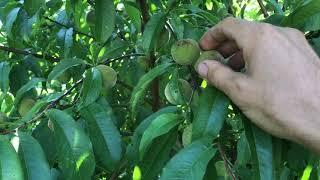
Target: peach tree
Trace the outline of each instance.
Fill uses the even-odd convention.
[[[274,137],[252,124],[224,94],[197,75],[195,68],[203,59],[216,59],[228,65],[228,57],[224,57],[216,51],[203,51],[198,47],[198,42],[204,32],[228,16],[269,23],[279,26],[294,27],[304,32],[306,37],[315,50],[320,54],[320,0],[192,0],[188,1],[170,0],[1,0],[0,7],[0,179],[7,180],[82,180],[90,179],[177,180],[250,179],[254,180],[319,179],[319,161],[318,156],[297,144]]]

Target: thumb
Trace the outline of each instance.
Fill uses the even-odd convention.
[[[199,64],[197,68],[198,73],[211,84],[213,85],[225,93],[233,99],[233,98],[237,99],[242,97],[235,97],[241,95],[244,89],[246,89],[248,83],[248,79],[246,75],[238,72],[233,71],[232,69],[224,65],[217,61],[213,60],[206,60]]]

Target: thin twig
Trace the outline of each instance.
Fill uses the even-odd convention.
[[[119,174],[120,174],[122,169],[127,165],[128,161],[126,160],[124,160],[120,165],[118,169],[119,170],[113,171],[115,172],[111,175],[110,180],[114,180],[118,179]]]
[[[260,7],[265,18],[267,18],[269,15],[266,8],[263,3],[262,0],[257,0],[258,3]]]
[[[141,53],[134,53],[132,54],[124,55],[119,57],[113,58],[109,58],[105,60],[104,59],[104,64],[107,64],[114,61],[130,57],[143,56],[147,56],[145,54]]]
[[[173,36],[174,39],[177,40],[178,40],[177,34],[175,33],[171,25],[167,20],[166,22],[166,28],[167,26],[169,30]]]
[[[70,27],[54,20],[50,18],[45,16],[44,18],[60,26],[64,27],[68,29],[72,27]],[[83,35],[88,37],[91,38],[96,39],[94,37],[88,34],[87,34],[75,29],[74,27],[73,30],[75,33]]]
[[[233,180],[236,180],[237,179],[235,174],[234,174],[232,169],[231,168],[228,163],[228,160],[225,154],[223,149],[222,148],[220,143],[218,141],[217,145],[220,155],[224,162],[225,167],[228,174]]]
[[[9,47],[4,46],[0,45],[0,50],[14,53],[24,55],[31,55],[38,58],[42,59],[42,58],[55,62],[59,62],[59,59],[56,57],[54,57],[52,56],[39,54],[28,51],[15,48]]]
[[[45,115],[46,112],[50,109],[56,106],[58,102],[71,93],[74,88],[75,90],[76,86],[78,86],[81,82],[82,84],[83,79],[82,79],[78,81],[69,89],[62,95],[55,100],[51,102],[51,103],[47,105],[45,109],[40,113],[30,120],[14,128],[17,129],[27,126],[25,125],[27,125],[32,123],[36,121],[44,115]],[[13,130],[9,131],[1,132],[1,134],[7,134],[16,130]]]

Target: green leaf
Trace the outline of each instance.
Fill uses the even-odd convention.
[[[128,15],[135,27],[137,31],[137,32],[141,32],[141,13],[139,9],[135,3],[129,1],[125,1],[124,6],[126,11]]]
[[[315,31],[320,30],[320,13],[317,13],[306,20],[306,22],[304,26],[303,31]]]
[[[20,11],[20,7],[18,7],[13,9],[12,9],[8,15],[7,16],[4,27],[5,27],[5,29],[8,35],[8,37],[12,38],[12,29],[13,25],[15,22],[17,18],[18,14]]]
[[[112,112],[107,113],[105,109],[96,103],[93,103],[88,106],[80,111],[81,112],[81,116],[85,119],[89,133],[90,138],[93,144],[93,148],[97,162],[101,166],[106,169],[111,171],[115,170],[120,161],[122,152],[121,142],[121,138],[120,134],[118,130],[114,124],[112,119],[113,117]]]
[[[250,159],[250,151],[248,142],[244,132],[243,131],[240,135],[240,138],[237,143],[237,159],[236,163],[241,166],[245,166],[246,164]]]
[[[34,106],[28,111],[26,115],[22,117],[22,118],[19,122],[21,123],[22,122],[24,123],[29,121],[36,116],[36,115],[39,111],[40,110],[48,103],[46,101],[40,100],[41,101],[37,101],[35,105],[34,103]]]
[[[174,14],[173,16],[172,14],[173,17],[169,19],[171,25],[173,29],[173,30],[177,36],[178,39],[183,39],[184,31],[184,25],[182,21],[179,17],[179,16]]]
[[[161,177],[160,175],[160,180],[198,180],[202,179],[205,173],[207,164],[210,160],[216,153],[216,149],[212,147],[210,138],[202,138],[194,142],[185,148],[178,152],[167,164],[164,168]]]
[[[194,111],[195,115],[193,126],[193,132],[192,139],[194,140],[200,138],[204,136],[209,136],[215,138],[219,133],[227,116],[228,112],[228,107],[230,103],[229,98],[220,91],[215,88],[211,87],[206,87],[200,96],[198,108]]]
[[[46,120],[42,120],[39,125],[37,125],[32,134],[33,137],[38,141],[42,148],[45,154],[47,159],[52,167],[57,160],[57,151],[56,144],[54,140],[54,136],[53,132],[49,129],[48,124],[49,121],[51,124],[51,121]]]
[[[19,144],[18,153],[22,163],[22,166],[24,170],[25,179],[32,180],[47,179],[51,176],[50,173],[50,168],[44,153],[39,143],[30,135],[26,133],[20,132],[18,134],[19,140]]]
[[[165,24],[166,18],[165,14],[161,13],[157,13],[152,16],[146,25],[145,29],[143,33],[142,40],[142,45],[143,49],[147,52],[150,52],[153,48],[156,41],[159,36],[161,31],[163,28]]]
[[[181,122],[181,118],[179,115],[172,113],[166,113],[168,114],[163,114],[159,116],[153,121],[152,122],[146,130],[145,130],[141,139],[139,150],[140,152],[140,158],[143,158],[145,153],[147,149],[155,138],[164,134],[168,133],[171,129],[175,127]]]
[[[191,143],[192,141],[192,124],[190,124],[184,128],[182,136],[182,143],[184,147],[185,147]]]
[[[49,82],[54,79],[58,78],[64,71],[74,66],[80,65],[86,63],[82,60],[77,58],[68,58],[60,61],[53,69],[48,76],[48,80],[47,81]]]
[[[96,15],[95,21],[96,19],[95,26],[95,36],[98,42],[105,43],[112,34],[113,31],[115,27],[115,14],[116,14],[114,5],[112,0],[96,0],[95,3],[95,17]]]
[[[128,147],[127,153],[128,159],[134,162],[135,164],[140,159],[139,157],[139,153],[138,148],[139,150],[140,143],[142,136],[145,131],[155,119],[159,116],[163,114],[170,113],[176,113],[178,110],[179,109],[175,106],[168,106],[164,108],[163,108],[156,112],[152,114],[145,119],[139,124],[135,130],[133,135],[131,139],[132,139],[131,142],[132,142]]]
[[[0,136],[0,155],[1,153],[0,160],[0,179],[3,180],[22,180],[24,179],[22,167],[18,155],[9,140],[5,136],[1,135]]]
[[[29,16],[30,17],[31,17],[40,9],[43,4],[44,6],[45,0],[24,0],[24,6]]]
[[[142,174],[142,179],[158,179],[159,174],[160,174],[163,167],[168,161],[170,157],[171,151],[177,139],[178,131],[177,131],[173,129],[173,130],[166,134],[156,138],[152,143],[146,152],[143,159],[138,163],[141,168]]]
[[[296,27],[296,28],[300,26],[301,24],[305,23],[307,19],[314,15],[318,13],[320,13],[320,0],[312,0],[305,4],[304,4],[296,9],[285,18],[282,23],[283,26]]]
[[[70,28],[65,31],[64,42],[64,57],[67,58],[69,57],[70,51],[72,47],[73,43],[73,28]]]
[[[78,125],[70,115],[65,112],[55,109],[50,109],[47,113],[49,118],[52,123],[52,129],[54,134],[58,157],[59,162],[59,166],[63,173],[65,179],[72,180],[86,179],[90,179],[94,172],[95,166],[94,156],[93,154],[92,145],[89,138],[85,133]]]
[[[21,87],[17,92],[15,99],[15,104],[17,105],[20,101],[24,94],[33,88],[34,88],[39,84],[37,83],[43,82],[46,80],[42,78],[32,78],[29,82]]]
[[[167,71],[168,71],[168,68],[173,64],[171,63],[164,63],[164,64],[157,66],[149,71],[149,72],[142,76],[136,86],[135,86],[131,96],[130,102],[132,115],[134,118],[136,114],[136,110],[139,100],[143,99],[144,94],[147,88],[153,80]]]
[[[9,86],[9,75],[11,68],[8,62],[1,62],[0,65],[0,88],[1,90],[4,94],[7,93]]]
[[[272,0],[266,0],[266,2],[274,7],[276,13],[282,15],[284,15],[284,13],[281,7],[277,2],[278,1]]]
[[[83,106],[86,106],[92,103],[97,100],[101,92],[102,86],[102,78],[100,72],[97,68],[94,67],[86,71],[84,80],[83,85]]]
[[[273,178],[273,155],[272,136],[263,131],[250,122],[249,121],[243,114],[242,116],[241,114],[245,129],[245,133],[250,146],[251,158],[253,163],[252,167],[254,168],[253,179],[268,180],[272,180]]]

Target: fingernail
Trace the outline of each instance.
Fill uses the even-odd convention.
[[[206,77],[207,75],[208,70],[208,66],[204,63],[200,63],[198,66],[198,72],[202,77]]]

